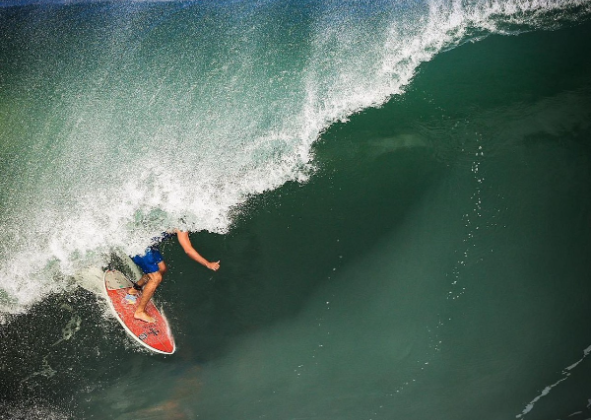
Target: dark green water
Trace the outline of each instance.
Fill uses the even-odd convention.
[[[0,10],[3,38],[13,43],[0,51],[13,70],[0,69],[2,165],[10,179],[2,181],[2,225],[12,240],[4,244],[0,297],[5,316],[0,328],[0,418],[169,419],[540,419],[586,419],[591,417],[590,301],[591,237],[591,29],[584,7],[543,14],[539,29],[509,36],[495,34],[451,48],[420,64],[405,90],[377,109],[349,99],[361,92],[342,87],[357,80],[363,89],[382,82],[367,68],[357,69],[355,60],[384,46],[360,29],[379,28],[394,15],[409,24],[422,7],[377,5],[345,9],[329,3],[301,6],[270,3],[257,9],[238,3],[218,8],[159,6],[171,14],[146,37],[137,33],[156,17],[155,6],[123,16],[115,27],[128,35],[114,49],[109,71],[91,62],[93,48],[104,51],[98,29],[113,25],[84,20],[84,10],[94,18],[110,7],[82,5],[79,10],[33,8]],[[170,225],[181,212],[189,215],[194,246],[210,260],[221,259],[221,271],[212,274],[188,259],[174,239],[162,247],[170,271],[155,296],[171,322],[179,350],[170,358],[146,353],[127,338],[100,298],[87,289],[89,280],[70,275],[90,261],[98,267],[108,246],[119,246]],[[261,38],[269,31],[248,32],[261,48],[242,53],[257,60],[227,61],[238,70],[218,75],[214,63],[196,71],[226,82],[193,91],[191,99],[177,97],[193,80],[173,72],[210,57],[224,63],[219,51],[233,48],[223,42],[245,33],[226,25],[233,20],[293,30],[293,38]],[[207,53],[156,69],[150,53],[180,58],[183,51],[198,51],[203,37],[181,37],[186,43],[166,52],[171,43],[153,32],[187,29],[209,27]],[[130,177],[132,187],[147,181],[153,201],[129,188],[138,208],[119,198],[102,215],[79,192],[88,186],[91,195],[115,190]],[[62,48],[51,36],[47,53],[24,54],[36,44],[16,35],[33,32],[30,21],[73,36]],[[22,257],[37,261],[18,246],[34,237],[24,222],[31,222],[47,267],[34,271],[20,270]],[[68,86],[58,70],[72,67],[68,58],[80,46],[80,69],[69,74],[81,88],[60,92],[79,108],[67,106],[49,94]],[[66,64],[55,64],[40,75],[16,64],[64,50]],[[342,36],[359,41],[351,47],[317,47],[352,22],[359,24]],[[88,182],[83,167],[102,168],[104,158],[122,173]],[[330,108],[349,110],[349,120],[301,127],[293,119],[343,117]],[[245,79],[254,84],[228,100],[207,96],[227,85],[228,76],[237,90]],[[226,113],[204,125],[216,133],[188,131],[199,115],[212,115],[225,106]],[[37,230],[35,211],[76,236]],[[74,44],[72,15],[88,26],[83,33],[96,45]],[[307,76],[287,75],[284,84],[263,84],[293,64]],[[308,160],[292,158],[309,142],[303,134],[319,127]],[[140,155],[153,153],[161,140],[165,159],[154,166]],[[121,80],[81,78],[92,66]],[[168,81],[153,89],[142,66]],[[524,27],[501,14],[486,22]],[[123,130],[120,144],[110,124],[98,124],[105,117]],[[296,113],[312,95],[316,112]],[[30,81],[56,80],[53,87],[30,88]],[[278,111],[273,100],[285,95],[293,100]],[[140,160],[151,171],[149,176],[130,168]],[[53,16],[54,20],[31,20],[18,13]],[[293,48],[277,56],[268,47],[275,44]],[[25,121],[39,137],[28,134],[17,121]],[[262,136],[239,140],[249,128]],[[49,97],[58,107],[41,111]],[[129,65],[112,58],[131,55]],[[187,167],[201,153],[205,162]],[[320,77],[342,65],[342,73]],[[36,200],[51,207],[45,212],[35,205]],[[322,51],[334,52],[317,65]],[[14,209],[29,206],[20,219]],[[240,119],[251,111],[254,123]],[[261,66],[265,58],[277,68]],[[180,161],[181,181],[174,176]],[[142,102],[154,93],[154,104]],[[99,235],[94,249],[91,235]]]

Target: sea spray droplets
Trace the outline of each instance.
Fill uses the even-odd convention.
[[[476,231],[479,231],[482,217],[482,204],[481,185],[484,180],[480,173],[481,161],[474,159],[470,166],[470,171],[474,174],[473,178],[477,185],[474,193],[470,196],[470,200],[473,207],[470,213],[463,213],[462,218],[467,230],[466,235],[462,242],[466,244],[466,248],[462,252],[463,259],[457,261],[452,271],[454,279],[451,283],[452,290],[448,291],[447,299],[457,300],[466,292],[466,287],[458,288],[461,277],[461,273],[471,259],[471,250],[476,246],[475,237]],[[483,147],[480,143],[482,136],[476,133],[476,143],[478,152],[472,153],[476,158],[484,156]]]

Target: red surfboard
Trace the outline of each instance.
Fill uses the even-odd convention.
[[[147,323],[143,321],[137,320],[133,316],[141,295],[141,291],[136,302],[126,298],[127,292],[132,285],[131,281],[122,273],[116,270],[107,270],[104,275],[104,285],[108,301],[116,317],[129,335],[142,345],[152,351],[164,354],[172,354],[175,350],[175,346],[174,339],[170,330],[168,322],[163,314],[154,306],[153,299],[146,305],[146,313],[155,319],[156,323]]]

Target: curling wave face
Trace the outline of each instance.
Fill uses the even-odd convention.
[[[421,63],[446,50],[493,33],[515,34],[527,30],[548,29],[587,17],[591,9],[589,1],[434,1],[370,1],[347,4],[337,1],[309,2],[226,2],[220,3],[138,2],[126,5],[84,2],[75,5],[50,2],[44,5],[0,8],[0,31],[2,35],[0,79],[1,90],[0,219],[4,240],[0,249],[0,313],[21,313],[48,293],[69,286],[68,276],[85,266],[102,263],[104,253],[116,246],[130,253],[141,251],[156,234],[173,227],[224,233],[232,226],[232,215],[247,198],[292,181],[305,182],[314,170],[312,145],[329,125],[368,107],[380,106],[393,96],[403,94]]]

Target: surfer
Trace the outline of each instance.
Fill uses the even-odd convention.
[[[152,297],[155,291],[161,282],[164,274],[168,269],[158,249],[157,244],[148,248],[143,256],[137,255],[131,259],[140,267],[144,274],[138,282],[131,288],[127,291],[134,301],[137,300],[137,295],[143,288],[143,292],[138,305],[134,314],[134,318],[149,323],[155,322],[155,320],[145,312],[145,307]],[[213,271],[217,271],[220,266],[220,261],[215,262],[211,262],[204,258],[195,250],[190,241],[188,232],[184,231],[176,230],[174,231],[181,246],[187,255],[192,259]],[[171,234],[167,234],[161,240],[171,236]]]

